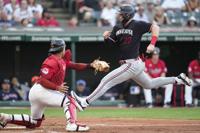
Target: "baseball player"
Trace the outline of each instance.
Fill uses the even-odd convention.
[[[199,50],[197,57],[197,59],[191,61],[188,68],[188,74],[189,76],[192,80],[193,85],[191,86],[187,86],[186,84],[185,89],[185,98],[186,106],[191,106],[192,104],[192,90],[195,86],[196,87],[200,86],[200,52]],[[197,106],[198,104],[198,100],[196,97],[194,100],[194,105]]]
[[[41,67],[40,72],[40,77],[34,80],[35,83],[31,89],[29,94],[29,98],[31,106],[31,115],[23,114],[8,114],[0,113],[0,127],[4,127],[8,124],[15,124],[23,126],[27,128],[35,128],[39,127],[44,119],[44,111],[46,107],[63,107],[65,116],[67,121],[66,130],[69,131],[88,131],[90,127],[83,125],[77,124],[76,119],[76,107],[74,101],[74,99],[67,95],[68,86],[64,82],[65,74],[68,69],[84,70],[92,66],[89,64],[79,63],[75,63],[71,61],[71,50],[65,50],[65,41],[60,39],[56,39],[51,41],[49,52],[50,55],[46,58]]]
[[[146,68],[145,71],[151,78],[164,77],[165,77],[167,72],[167,68],[164,61],[160,59],[159,60],[160,49],[156,47],[155,47],[152,53],[152,57],[151,58],[146,60],[145,63]],[[162,107],[170,107],[172,91],[173,91],[173,84],[170,84],[163,86],[165,89],[165,93],[164,106]],[[150,89],[145,89],[144,87],[144,94],[146,102],[148,108],[152,108],[153,106],[152,90]]]
[[[120,20],[121,24],[115,25],[112,31],[105,31],[103,35],[104,37],[105,43],[116,45],[119,47],[120,51],[121,59],[119,61],[122,65],[105,76],[101,81],[97,88],[93,92],[92,94],[85,98],[78,97],[72,90],[71,95],[76,99],[77,107],[82,110],[105,93],[109,89],[112,87],[129,79],[132,79],[144,88],[149,88],[147,89],[155,88],[169,84],[175,84],[173,83],[191,85],[191,81],[186,75],[182,73],[177,77],[165,77],[151,78],[144,72],[145,66],[144,62],[139,58],[139,51],[141,38],[144,33],[151,32],[152,38],[150,43],[145,51],[149,53],[153,51],[159,34],[159,27],[155,24],[148,23],[140,21],[133,20],[134,12],[135,14],[135,9],[129,4],[125,4],[120,6],[119,12]]]

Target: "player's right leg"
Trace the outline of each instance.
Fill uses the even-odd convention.
[[[152,90],[150,89],[143,89],[144,91],[144,95],[147,107],[150,108],[154,107],[153,106],[153,101],[152,94]]]

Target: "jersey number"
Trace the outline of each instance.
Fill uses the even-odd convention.
[[[130,44],[132,40],[132,37],[125,37],[124,40],[124,44]]]

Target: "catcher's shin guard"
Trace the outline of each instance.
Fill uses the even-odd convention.
[[[8,121],[8,123],[13,124],[24,126],[27,128],[33,128],[40,127],[41,124],[44,119],[44,114],[41,119],[32,119],[29,115],[25,114],[11,114],[10,117],[11,115],[11,119],[12,120]]]

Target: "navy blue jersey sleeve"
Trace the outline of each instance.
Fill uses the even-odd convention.
[[[115,26],[114,26],[111,32],[111,34],[108,38],[104,40],[106,43],[115,44],[117,42],[116,31],[117,27]]]
[[[140,32],[142,34],[149,32],[150,32],[152,24],[150,23],[149,23],[142,21],[138,21],[136,24],[137,29],[138,27],[138,32]]]

